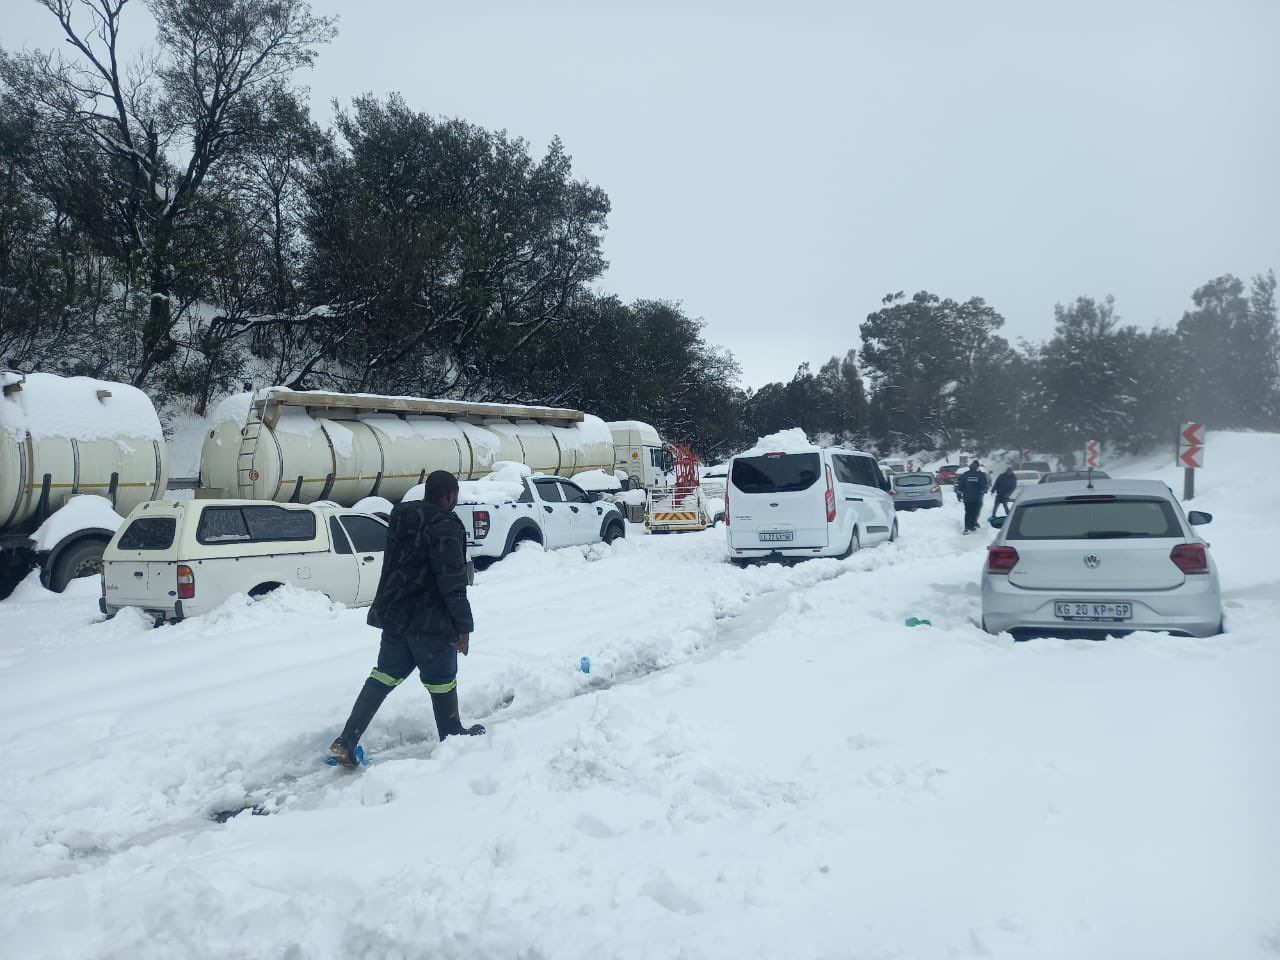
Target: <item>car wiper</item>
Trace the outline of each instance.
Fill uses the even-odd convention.
[[[1143,535],[1134,532],[1119,530],[1092,530],[1087,532],[1086,538],[1091,539],[1107,539],[1137,537]]]

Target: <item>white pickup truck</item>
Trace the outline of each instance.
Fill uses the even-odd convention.
[[[479,566],[502,559],[524,542],[535,542],[548,549],[601,542],[611,543],[626,534],[626,521],[615,503],[604,501],[598,493],[589,493],[570,480],[552,476],[522,477],[518,497],[495,501],[466,499],[459,503],[455,511],[467,530],[469,553]]]

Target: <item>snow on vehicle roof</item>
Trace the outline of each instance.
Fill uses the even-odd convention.
[[[1173,499],[1173,495],[1168,485],[1161,481],[1144,479],[1108,479],[1094,478],[1092,488],[1086,479],[1028,486],[1019,501],[1021,505],[1036,500],[1057,500],[1089,494],[1127,496],[1152,496],[1164,499]]]
[[[759,438],[753,447],[736,455],[738,457],[764,456],[769,453],[781,453],[788,454],[818,452],[821,448],[814,444],[801,428],[792,428]]]
[[[21,374],[5,370],[0,376],[0,383],[6,390],[0,394],[0,429],[19,439],[29,434],[35,440],[54,437],[73,438],[79,441],[132,438],[158,441],[164,438],[155,407],[145,393],[130,385],[84,377],[65,377],[44,373]]]
[[[621,482],[613,473],[600,470],[591,470],[576,474],[569,481],[576,484],[584,490],[594,492],[613,492],[621,489]]]
[[[242,425],[247,422],[249,412],[253,399],[253,393],[245,392],[229,395],[215,405],[208,415],[210,429],[216,429],[227,423],[234,423]]]
[[[37,551],[52,550],[64,538],[81,530],[96,528],[106,529],[114,533],[124,522],[124,518],[117,514],[105,497],[83,494],[71,497],[66,504],[48,517],[32,536]]]

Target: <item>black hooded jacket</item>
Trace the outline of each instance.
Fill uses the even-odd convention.
[[[390,516],[388,537],[379,585],[367,618],[369,625],[403,636],[437,636],[453,640],[460,634],[473,632],[474,623],[466,592],[467,585],[465,528],[457,516],[425,501],[407,501],[396,505]]]
[[[1014,475],[1008,472],[999,474],[994,482],[993,491],[997,497],[1007,497],[1016,489],[1018,482]]]

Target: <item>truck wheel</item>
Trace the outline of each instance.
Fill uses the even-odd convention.
[[[257,585],[249,591],[249,597],[253,599],[258,599],[265,596],[279,588],[281,584],[277,582],[270,582]]]
[[[513,540],[508,550],[504,552],[503,557],[508,556],[519,548],[521,544],[528,542],[536,543],[542,546],[542,541],[540,537],[530,529],[524,529]]]
[[[63,551],[53,569],[50,584],[52,591],[62,593],[73,579],[100,574],[103,568],[102,556],[107,543],[101,540],[93,539],[77,542]]]
[[[897,540],[899,532],[898,522],[895,517],[890,533],[889,542],[894,542]]]
[[[603,540],[604,543],[610,545],[623,536],[625,532],[620,524],[616,523],[611,523],[606,530]]]

